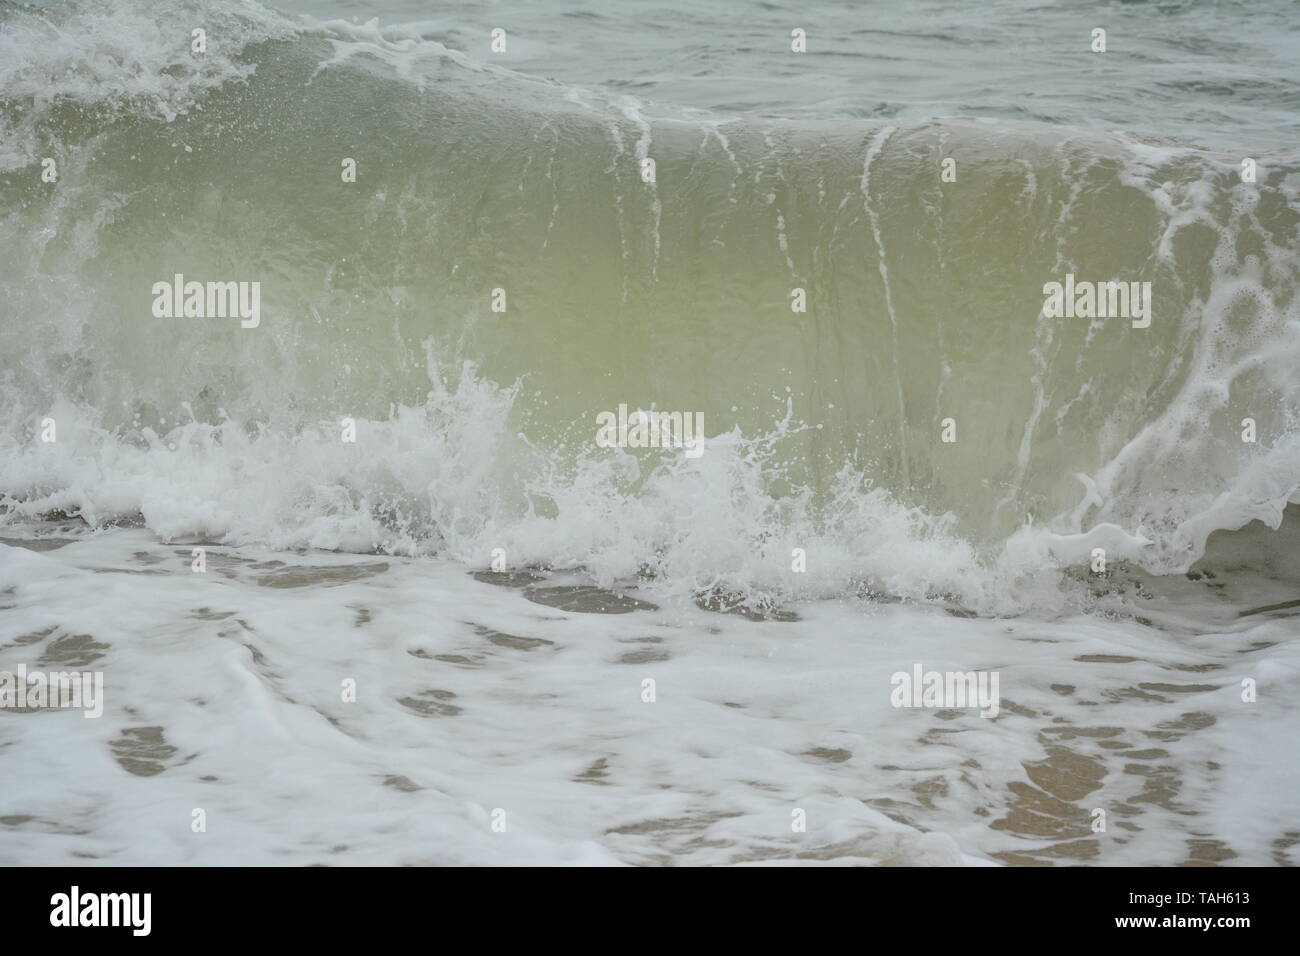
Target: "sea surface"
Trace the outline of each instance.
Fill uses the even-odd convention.
[[[631,2],[96,0],[0,3],[0,670],[102,672],[103,714],[0,704],[0,861],[7,864],[1296,865],[1300,856],[1300,186],[1300,9],[1294,2]],[[598,416],[624,407],[702,416],[703,450],[598,444]],[[1150,319],[1051,313],[1044,285],[1076,281],[1150,283]],[[999,706],[896,706],[895,677],[915,670],[998,675]],[[259,317],[158,315],[156,283],[258,282]]]

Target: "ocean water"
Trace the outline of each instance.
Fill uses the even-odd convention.
[[[1294,3],[760,3],[343,3],[332,0],[78,0],[30,5],[0,1],[0,670],[101,672],[103,713],[0,703],[0,859],[8,863],[498,864],[1295,865],[1300,709],[1300,84],[1300,16]],[[685,413],[702,423],[702,445],[605,448],[597,427],[621,407]],[[160,316],[157,283],[258,282],[257,313]],[[1054,314],[1045,285],[1149,282],[1146,315]],[[996,707],[895,695],[896,677],[920,671],[996,675]]]

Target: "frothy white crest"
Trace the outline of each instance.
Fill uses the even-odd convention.
[[[80,0],[50,7],[9,7],[0,17],[0,102],[14,109],[0,114],[0,172],[21,168],[38,160],[45,140],[42,129],[56,109],[72,106],[79,110],[102,110],[109,115],[124,111],[169,121],[195,107],[204,92],[251,75],[255,67],[239,58],[247,44],[290,34],[293,28],[281,16],[249,0],[236,4],[194,0],[155,0],[145,3],[116,0]],[[191,53],[191,29],[204,28],[208,41],[206,53]]]
[[[94,528],[137,514],[163,539],[199,538],[227,543],[416,555],[440,553],[475,567],[488,567],[494,548],[504,548],[511,567],[582,568],[604,586],[637,578],[668,600],[712,593],[727,603],[762,606],[852,593],[955,602],[985,611],[1023,606],[1029,592],[1015,587],[1033,578],[1038,603],[1055,592],[1041,565],[1019,567],[1017,559],[989,562],[952,531],[953,519],[902,506],[846,465],[827,501],[805,490],[775,491],[782,469],[774,464],[781,440],[793,432],[787,421],[759,439],[732,433],[709,438],[705,455],[692,460],[675,448],[642,460],[619,448],[538,448],[516,432],[510,416],[518,391],[483,379],[465,362],[448,385],[435,373],[426,403],[418,407],[396,406],[387,421],[356,420],[357,443],[342,442],[338,422],[320,422],[293,432],[228,420],[216,425],[190,421],[161,435],[148,428],[126,433],[101,428],[93,411],[64,402],[49,412],[60,423],[57,443],[35,441],[36,415],[12,424],[0,438],[0,483],[7,522],[24,521],[54,511],[80,515]],[[794,548],[807,554],[807,572],[792,571]]]

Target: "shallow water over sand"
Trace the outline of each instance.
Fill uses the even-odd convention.
[[[1237,617],[1241,608],[1284,600],[1293,569],[1259,560],[1250,587],[1230,568],[1242,547],[1259,551],[1250,531],[1226,538],[1187,579],[1130,580],[1096,610],[1047,620],[971,618],[908,603],[811,602],[764,621],[656,600],[652,590],[602,591],[575,574],[473,574],[451,562],[317,552],[295,554],[208,545],[204,574],[191,572],[192,549],[134,528],[97,533],[32,527],[0,544],[0,669],[103,670],[105,713],[93,721],[72,710],[0,711],[0,860],[7,864],[95,863],[332,864],[579,863],[656,865],[835,862],[850,864],[1296,864],[1295,728],[1300,717],[1300,618],[1294,608]],[[935,670],[997,670],[1001,710],[892,708],[890,676],[919,664]],[[1243,703],[1241,680],[1257,680],[1258,701]],[[356,702],[342,701],[346,679],[356,681]],[[205,811],[206,832],[193,832],[194,810]],[[654,680],[655,702],[643,702],[644,679]],[[806,816],[806,833],[791,832],[797,810]],[[1095,809],[1105,810],[1106,831],[1094,832]]]

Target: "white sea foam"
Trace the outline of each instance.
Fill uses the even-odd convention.
[[[2,716],[6,759],[23,765],[0,796],[4,863],[224,864],[635,863],[981,863],[1035,860],[1174,865],[1221,845],[1236,863],[1276,863],[1277,840],[1294,822],[1286,795],[1300,782],[1289,748],[1300,696],[1300,657],[1286,620],[1232,621],[1210,602],[1192,610],[1186,597],[1148,602],[1160,628],[1092,615],[1045,620],[969,620],[906,605],[807,604],[803,621],[754,623],[739,617],[668,606],[618,615],[573,613],[525,600],[520,591],[477,581],[450,561],[209,547],[205,574],[191,572],[191,548],[162,545],[145,530],[98,534],[49,551],[0,544],[0,593],[6,606],[0,669],[75,645],[105,672],[105,715],[97,722],[63,711]],[[1000,713],[894,709],[891,674],[918,665],[935,670],[998,670]],[[1261,703],[1242,703],[1239,680],[1259,681]],[[1092,832],[1094,807],[1108,810],[1107,832]],[[194,809],[206,811],[206,833],[191,830]],[[342,701],[343,680],[356,680],[356,702]],[[646,678],[655,680],[656,702],[641,701]],[[806,833],[792,831],[793,811],[805,812]],[[505,810],[505,833],[491,829],[495,810]]]

